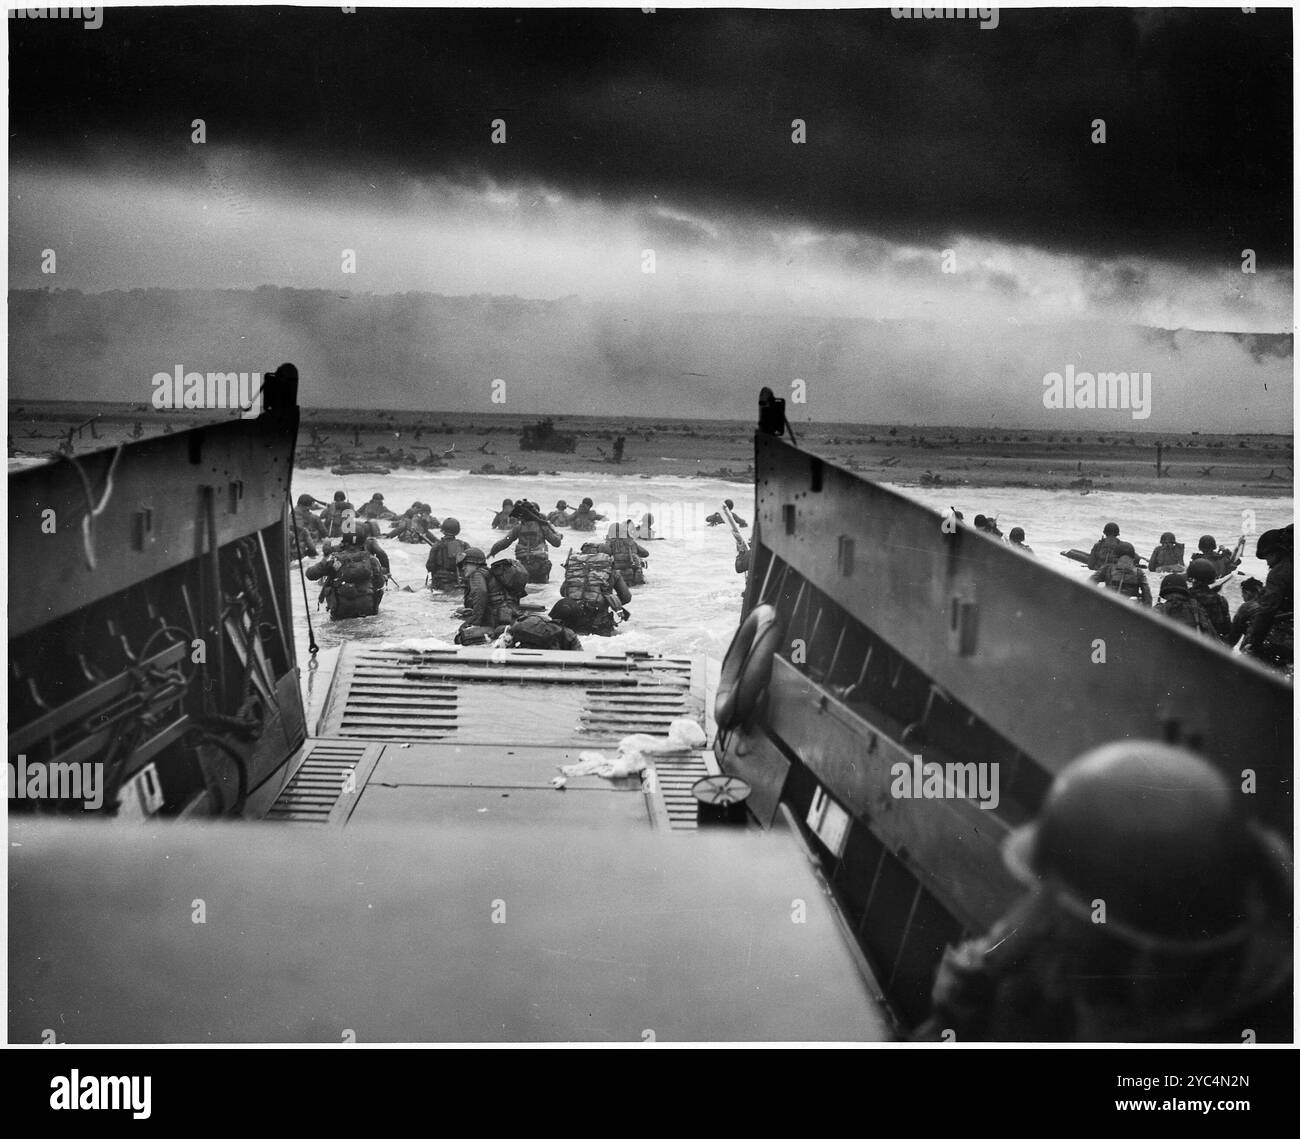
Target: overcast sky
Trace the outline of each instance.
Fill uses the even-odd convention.
[[[888,11],[388,11],[270,8],[107,9],[97,31],[68,20],[11,20],[10,286],[98,290],[135,287],[249,288],[268,283],[375,293],[422,290],[627,303],[667,311],[916,319],[952,325],[954,338],[1006,337],[1008,327],[1090,321],[1231,332],[1291,332],[1291,13],[1232,9],[1001,10],[996,29],[972,20],[893,19]],[[58,252],[57,275],[40,272],[45,248]],[[342,250],[356,251],[356,273],[342,272]],[[1241,273],[1245,248],[1253,249],[1258,272]],[[191,121],[202,118],[207,142],[193,143]],[[792,143],[792,120],[805,123],[806,143]],[[490,141],[496,119],[505,120],[505,144]],[[1092,142],[1095,119],[1105,119],[1105,144]],[[645,249],[655,252],[655,273],[643,273]]]

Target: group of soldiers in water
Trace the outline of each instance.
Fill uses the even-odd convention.
[[[1019,526],[1012,528],[1008,534],[1004,536],[1002,531],[997,527],[996,518],[990,518],[982,514],[977,514],[972,522],[975,529],[992,537],[999,538],[1020,551],[1029,554],[1033,553],[1032,548],[1027,545],[1025,531]],[[957,521],[964,521],[964,514],[953,507],[953,515]]]
[[[464,620],[455,636],[456,643],[473,646],[494,643],[569,650],[582,649],[577,634],[611,636],[619,622],[627,620],[632,587],[645,585],[645,565],[650,553],[641,542],[653,540],[653,516],[609,524],[603,541],[586,541],[565,560],[561,596],[547,615],[543,606],[525,603],[528,584],[548,584],[554,567],[548,549],[561,547],[560,528],[592,533],[605,519],[588,496],[573,509],[562,499],[548,515],[527,499],[505,499],[491,522],[493,529],[506,532],[486,550],[462,538],[460,521],[453,517],[435,518],[429,505],[416,500],[401,516],[387,508],[378,492],[358,510],[340,490],[328,505],[304,493],[293,510],[293,557],[302,560],[316,556],[320,545],[323,558],[305,570],[305,577],[322,582],[321,598],[333,620],[377,614],[390,573],[388,557],[379,542],[380,536],[428,546],[426,585],[435,592],[463,592],[463,605],[456,614]],[[513,556],[490,561],[513,546]],[[380,523],[392,524],[384,535]]]
[[[1147,560],[1140,557],[1132,544],[1120,537],[1120,527],[1112,520],[1086,557],[1078,550],[1067,554],[1089,565],[1091,581],[1130,598],[1165,617],[1241,651],[1270,666],[1289,671],[1293,658],[1293,630],[1292,525],[1260,534],[1255,555],[1271,567],[1264,583],[1253,577],[1241,582],[1242,603],[1234,615],[1220,590],[1240,564],[1245,546],[1244,536],[1234,551],[1220,545],[1213,535],[1202,535],[1190,559],[1185,557],[1185,545],[1167,530]],[[1004,541],[1025,553],[1032,553],[1021,527],[1014,527],[1005,538],[994,520],[980,513],[974,520],[974,529]],[[1161,575],[1157,596],[1153,595],[1147,572]],[[964,521],[961,511],[952,510],[956,520]]]
[[[1244,536],[1234,551],[1220,545],[1213,535],[1203,535],[1190,559],[1185,559],[1185,547],[1172,532],[1165,532],[1146,562],[1146,571],[1162,575],[1154,612],[1234,648],[1240,644],[1243,652],[1266,664],[1285,669],[1291,665],[1293,653],[1293,525],[1260,534],[1256,546],[1256,556],[1267,563],[1269,571],[1264,582],[1249,577],[1241,586],[1243,602],[1234,615],[1219,590],[1239,566],[1245,545]],[[1133,544],[1121,539],[1119,525],[1109,521],[1088,556],[1091,580],[1147,606],[1153,606],[1152,590]]]

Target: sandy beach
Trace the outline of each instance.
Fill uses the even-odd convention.
[[[794,419],[798,441],[831,461],[891,483],[929,487],[1020,487],[1032,489],[1285,497],[1293,492],[1294,437],[1283,435],[1153,435],[1119,432],[1087,435],[1007,428],[881,426],[860,424],[800,424]],[[575,437],[572,451],[522,449],[520,432],[537,417],[506,414],[388,412],[372,410],[304,409],[296,464],[301,471],[352,465],[396,469],[441,467],[488,474],[547,472],[744,479],[752,473],[752,425],[740,422],[561,416],[554,419],[554,431]],[[157,411],[140,405],[9,402],[9,457],[45,456],[70,445],[74,454],[193,425],[201,418],[194,413]],[[621,461],[615,462],[616,439],[624,438]],[[1157,442],[1163,444],[1157,476]]]

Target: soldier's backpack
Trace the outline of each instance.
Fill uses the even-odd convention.
[[[369,599],[373,594],[371,555],[361,547],[342,550],[336,555],[341,563],[336,576],[335,593],[339,600],[351,604]]]
[[[1213,625],[1208,615],[1199,603],[1186,592],[1175,592],[1166,595],[1160,607],[1165,616],[1202,633],[1214,633]]]
[[[520,646],[542,649],[561,649],[565,647],[565,627],[559,623],[537,614],[529,614],[522,617],[510,626],[509,633],[512,639]]]
[[[644,583],[643,564],[635,549],[635,543],[629,538],[611,538],[605,543],[611,551],[614,567],[629,585]]]
[[[1116,562],[1108,566],[1106,570],[1106,584],[1109,589],[1133,596],[1141,594],[1141,578],[1140,571],[1135,567],[1124,567]]]
[[[354,584],[371,583],[372,571],[369,553],[363,549],[355,548],[341,552],[338,556],[341,564],[338,576],[342,581]]]
[[[507,596],[513,600],[521,598],[526,594],[526,586],[530,579],[526,568],[514,561],[502,560],[492,564],[490,572]]]
[[[426,569],[432,573],[451,573],[454,577],[457,573],[457,559],[462,552],[470,547],[465,542],[459,539],[452,538],[441,540],[434,544],[430,551],[426,564]]]
[[[609,554],[596,552],[571,554],[565,565],[565,578],[560,591],[562,597],[579,603],[593,613],[608,607],[608,597],[612,590],[613,559]]]

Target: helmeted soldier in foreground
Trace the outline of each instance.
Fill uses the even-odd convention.
[[[368,502],[362,505],[358,512],[359,516],[366,519],[387,520],[393,520],[397,518],[397,514],[385,506],[383,494],[376,492]]]
[[[1235,647],[1246,634],[1258,608],[1258,598],[1264,587],[1263,582],[1253,577],[1243,581],[1240,588],[1243,602],[1232,618],[1228,643],[1231,647]]]
[[[1215,579],[1225,576],[1237,567],[1241,560],[1237,553],[1219,545],[1213,535],[1203,535],[1198,541],[1198,552],[1193,555],[1193,560],[1205,559],[1210,562],[1214,569]]]
[[[417,501],[399,517],[395,519],[392,527],[386,537],[394,537],[403,542],[414,544],[426,544],[434,540],[428,536],[440,525],[438,519],[433,516],[431,506]]]
[[[507,530],[511,528],[514,523],[511,514],[514,504],[513,500],[508,498],[503,500],[502,509],[495,513],[491,524],[493,529],[502,530]]]
[[[1133,558],[1127,554],[1123,554],[1099,573],[1106,588],[1119,593],[1124,596],[1135,598],[1144,606],[1149,607],[1152,603],[1151,591],[1145,575],[1136,565]]]
[[[432,543],[426,562],[426,569],[430,575],[430,588],[439,591],[451,591],[459,588],[461,581],[458,565],[460,556],[468,547],[467,543],[459,538],[460,525],[458,520],[450,516],[442,520],[441,527],[442,538]]]
[[[489,550],[487,556],[492,557],[515,543],[515,558],[524,565],[532,582],[544,583],[549,581],[552,566],[546,546],[560,547],[562,540],[556,529],[541,516],[535,505],[525,500],[521,500],[511,509],[514,523],[505,536],[498,540]]]
[[[604,636],[613,634],[616,624],[615,613],[626,615],[624,605],[631,600],[631,591],[613,565],[613,558],[597,544],[585,542],[580,553],[571,555],[565,564],[565,579],[561,587],[561,600],[552,608],[551,617],[563,623],[578,633],[587,633]]]
[[[1160,600],[1155,609],[1156,613],[1210,636],[1218,636],[1210,615],[1190,592],[1186,575],[1178,573],[1171,573],[1164,576],[1160,585]]]
[[[464,590],[463,623],[455,635],[455,644],[483,644],[493,639],[517,619],[517,612],[499,581],[488,571],[483,550],[470,546],[459,555],[459,564]]]
[[[1182,572],[1185,568],[1184,556],[1185,550],[1184,544],[1177,542],[1174,532],[1166,531],[1161,535],[1160,544],[1154,548],[1148,560],[1148,570],[1153,573]]]
[[[1214,566],[1208,559],[1195,558],[1186,570],[1189,596],[1197,602],[1210,620],[1214,633],[1226,643],[1231,635],[1231,617],[1226,599],[1210,588],[1215,580]]]
[[[1138,559],[1135,549],[1129,542],[1120,539],[1120,529],[1117,523],[1107,522],[1103,529],[1103,536],[1091,549],[1088,562],[1089,568],[1095,571],[1092,581],[1098,582],[1105,581],[1105,571],[1122,556],[1127,555],[1137,564]]]
[[[562,499],[557,501],[555,509],[547,515],[547,521],[555,526],[567,526],[572,516],[572,512],[569,511],[566,501]]]
[[[328,552],[322,560],[305,570],[305,576],[312,580],[323,580],[322,596],[332,620],[376,615],[384,590],[385,574],[379,560],[370,553],[361,534],[351,533],[344,536],[338,548]]]
[[[645,584],[644,559],[649,558],[649,551],[639,544],[631,532],[627,524],[613,523],[608,528],[606,540],[601,548],[612,556],[614,568],[629,587]]]
[[[342,491],[336,491],[333,500],[321,513],[319,520],[325,531],[324,537],[339,538],[352,531],[355,525],[351,520],[355,518],[357,512]]]
[[[1242,816],[1242,797],[1214,767],[1190,751],[1155,741],[1127,741],[1099,747],[1073,761],[1057,776],[1037,821],[1012,833],[1003,848],[1006,865],[1032,892],[985,935],[946,951],[934,982],[931,1016],[912,1038],[957,1041],[1200,1042],[1284,1041],[1291,1038],[1290,851],[1284,839]]]
[[[585,497],[581,501],[577,510],[570,516],[569,525],[573,530],[588,531],[594,531],[597,522],[605,520],[605,516],[595,511],[593,502],[591,498]]]
[[[295,525],[301,527],[314,542],[322,540],[327,536],[325,527],[318,516],[314,512],[314,507],[326,505],[308,494],[300,494],[292,513]]]
[[[1258,538],[1256,556],[1266,561],[1269,567],[1263,590],[1258,595],[1256,609],[1247,632],[1243,650],[1265,660],[1288,665],[1293,661],[1293,618],[1294,596],[1293,557],[1293,525],[1284,529],[1267,531]]]

